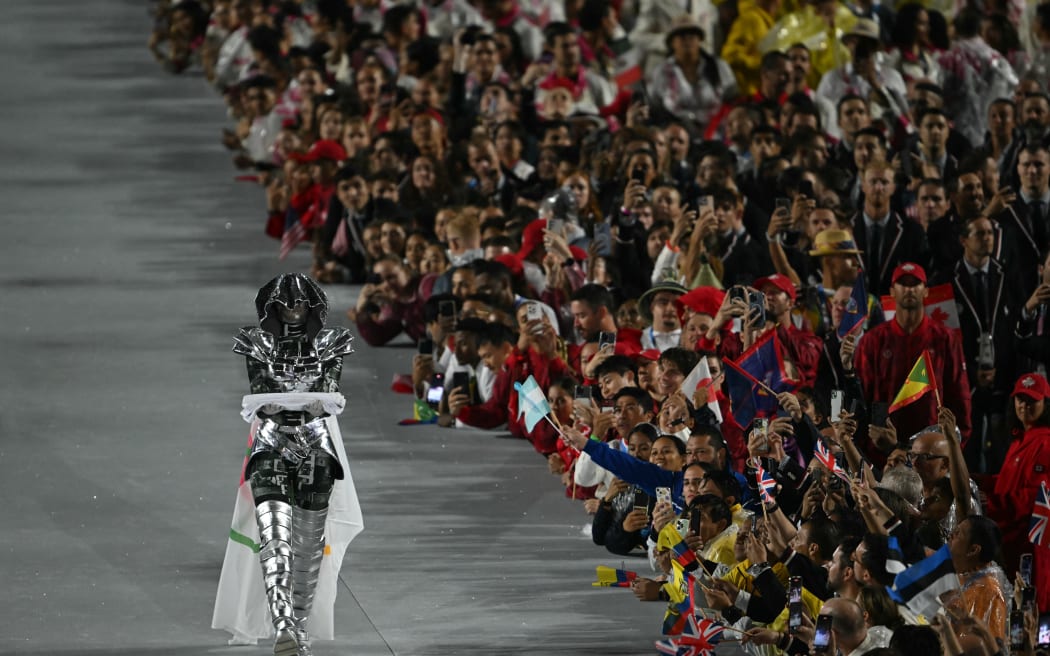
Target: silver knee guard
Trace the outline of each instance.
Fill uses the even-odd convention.
[[[292,596],[292,568],[293,552],[291,546],[292,524],[292,507],[288,502],[271,500],[260,503],[256,508],[256,515],[260,536],[260,559],[268,605],[276,634],[274,653],[280,656],[295,656],[298,652],[298,642]]]
[[[292,584],[294,613],[297,618],[301,641],[307,644],[306,624],[311,612],[324,551],[324,531],[327,509],[313,511],[295,507],[292,511]]]

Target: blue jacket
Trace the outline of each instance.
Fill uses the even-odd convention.
[[[610,448],[607,444],[589,439],[584,449],[595,463],[611,472],[620,479],[637,486],[651,496],[656,497],[655,488],[660,487],[671,488],[672,500],[680,509],[685,506],[683,495],[684,472],[673,472],[665,470],[651,463],[642,461],[626,453]]]

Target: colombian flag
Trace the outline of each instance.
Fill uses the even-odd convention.
[[[889,409],[891,413],[916,401],[927,393],[935,389],[936,385],[931,359],[928,352],[924,350],[909,374]]]
[[[638,577],[636,572],[613,568],[605,566],[597,566],[596,570],[597,576],[597,581],[591,583],[593,587],[630,587],[632,582]]]

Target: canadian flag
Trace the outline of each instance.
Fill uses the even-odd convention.
[[[924,303],[926,314],[933,320],[955,330],[960,330],[959,316],[951,283],[946,283],[929,288],[927,297]],[[890,296],[882,296],[881,302],[886,321],[892,320],[895,314],[895,300]]]
[[[706,357],[700,357],[698,363],[685,379],[682,384],[681,389],[686,396],[691,401],[695,392],[701,388],[707,388],[708,394],[707,406],[713,413],[718,423],[722,423],[723,419],[717,398],[716,391],[711,387],[712,378]]]

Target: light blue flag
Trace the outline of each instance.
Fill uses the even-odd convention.
[[[551,412],[551,408],[542,390],[531,374],[524,383],[515,382],[514,386],[518,393],[518,419],[524,414],[526,427],[529,432]]]

